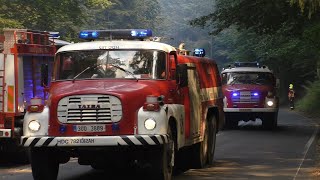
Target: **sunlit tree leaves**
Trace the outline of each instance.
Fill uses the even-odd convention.
[[[71,0],[73,1],[65,0],[31,0],[33,1],[25,0],[0,0],[0,18],[11,20],[6,23],[7,24],[3,24],[0,28],[9,27],[7,26],[14,27],[13,21],[17,24],[16,28],[24,27],[25,28],[37,30],[55,31],[59,31],[63,34],[65,38],[73,39],[81,26],[86,23],[90,20],[90,16],[87,16],[88,12],[96,10],[98,8],[106,8],[111,5],[110,1],[104,0]]]
[[[311,18],[311,16],[319,10],[320,6],[320,0],[290,0],[291,5],[298,5],[300,8],[302,13],[306,12],[307,13],[309,18]]]

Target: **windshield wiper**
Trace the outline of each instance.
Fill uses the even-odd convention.
[[[130,75],[135,79],[138,81],[138,78],[131,72],[119,66],[114,64],[110,64],[111,66],[121,70]]]
[[[76,79],[82,74],[88,70],[94,68],[98,66],[97,63],[96,65],[87,67],[87,68],[82,71],[75,76],[72,81],[74,84],[75,79]]]
[[[136,77],[135,76],[133,73],[119,66],[114,64],[110,64],[111,66],[121,70],[126,73],[130,75],[136,80],[138,81],[138,78]],[[93,66],[90,66],[85,69],[79,73],[74,77],[72,82],[76,81],[74,80],[76,79],[81,75],[87,71],[93,68],[97,68],[95,67],[100,66],[100,64],[97,64]]]

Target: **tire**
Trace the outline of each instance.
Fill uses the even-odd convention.
[[[210,127],[209,128],[209,137],[208,148],[207,163],[210,165],[212,165],[214,161],[214,155],[216,144],[216,136],[218,128],[217,125],[217,121],[215,116],[213,116],[211,120],[209,122]]]
[[[56,180],[58,175],[59,167],[59,163],[53,151],[49,149],[45,148],[32,148],[30,152],[31,168],[32,166],[32,173],[34,180]]]
[[[273,112],[275,113],[269,113],[264,115],[263,118],[262,123],[262,127],[267,130],[271,130],[276,129],[277,126],[278,112]]]
[[[204,168],[207,163],[208,157],[208,148],[210,136],[209,134],[210,132],[210,123],[208,122],[206,122],[205,127],[203,141],[200,142],[194,145],[193,146],[193,161],[192,165],[194,166],[193,168],[199,169]]]
[[[166,144],[164,143],[162,147],[159,151],[158,153],[161,155],[157,156],[153,156],[154,159],[152,161],[152,168],[151,172],[152,179],[163,180],[170,180],[172,179],[174,163],[175,155],[175,143],[173,139],[171,138],[173,137],[172,132],[172,130],[169,126],[168,131],[168,143]]]

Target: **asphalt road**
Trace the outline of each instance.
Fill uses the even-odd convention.
[[[219,180],[232,179],[242,180],[245,179],[279,179],[283,180],[288,179],[292,180],[305,179],[317,179],[314,177],[310,176],[315,169],[317,145],[316,144],[317,140],[318,126],[313,121],[294,112],[286,109],[280,109],[279,116],[278,129],[271,131],[261,129],[261,121],[251,122],[246,123],[240,122],[240,128],[235,130],[226,130],[218,133],[215,157],[215,164],[204,169],[193,169],[174,177],[174,180],[202,180],[215,179]],[[58,180],[76,180],[99,179],[140,179],[144,172],[140,169],[131,171],[138,172],[133,174],[129,172],[107,172],[94,170],[89,166],[79,166],[76,159],[72,159],[69,163],[61,165]],[[32,180],[31,170],[29,165],[2,164],[0,167],[0,180]]]

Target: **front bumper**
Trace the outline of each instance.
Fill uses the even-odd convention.
[[[224,108],[224,112],[258,112],[256,113],[263,112],[278,112],[278,108]]]
[[[12,135],[11,130],[11,129],[0,129],[0,138],[11,138],[11,133]]]
[[[101,146],[146,146],[159,145],[168,143],[168,135],[123,135],[121,136],[82,136],[60,137],[50,137],[46,136],[42,137],[27,137],[25,136],[21,137],[21,145],[25,147],[57,147],[55,146],[62,147],[73,147],[84,146],[88,147],[90,146],[94,147]]]

